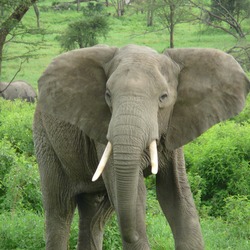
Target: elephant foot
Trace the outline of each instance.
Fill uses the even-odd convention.
[[[150,248],[147,240],[145,239],[139,239],[138,241],[131,243],[123,242],[123,246],[124,250],[150,250]]]
[[[204,245],[203,241],[197,241],[199,240],[191,242],[185,243],[181,243],[175,246],[177,247],[174,249],[179,250],[204,250]]]

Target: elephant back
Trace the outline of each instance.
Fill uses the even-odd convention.
[[[37,97],[36,91],[33,89],[34,88],[24,81],[16,81],[14,82],[9,83],[11,84],[4,82],[0,83],[0,87],[1,95],[4,99],[8,100],[12,100],[19,99],[25,100],[29,102],[34,102]]]

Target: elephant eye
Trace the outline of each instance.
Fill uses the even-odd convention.
[[[108,105],[110,106],[111,104],[111,94],[109,90],[106,90],[105,94],[105,98]]]
[[[106,90],[106,93],[105,94],[106,98],[111,99],[111,95],[109,91],[110,90]]]
[[[161,103],[165,101],[168,97],[168,95],[169,94],[165,93],[164,94],[160,96],[159,100]]]

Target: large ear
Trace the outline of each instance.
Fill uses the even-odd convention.
[[[51,114],[62,120],[77,126],[92,138],[102,142],[106,142],[106,134],[111,115],[108,107],[105,101],[105,94],[107,77],[104,69],[107,63],[111,61],[117,50],[115,47],[101,46],[87,48],[71,51],[63,54],[55,58],[38,81],[39,94],[38,105],[43,112]]]
[[[250,83],[241,67],[233,57],[221,51],[213,49],[167,49],[164,53],[180,66],[181,71],[178,79],[177,100],[173,110],[172,116],[166,138],[166,146],[170,149],[174,149],[186,144],[200,135],[209,128],[215,124],[238,114],[244,107],[246,96],[250,89]]]

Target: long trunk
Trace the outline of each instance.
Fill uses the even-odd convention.
[[[153,124],[153,123],[157,122],[157,117],[153,117],[149,115],[149,112],[144,112],[151,109],[149,107],[145,107],[146,103],[142,98],[130,97],[130,99],[126,98],[120,98],[113,112],[111,121],[109,126],[108,139],[111,143],[113,148],[114,178],[114,181],[115,199],[114,203],[119,222],[121,232],[124,243],[135,243],[139,238],[136,228],[137,222],[136,214],[138,191],[138,186],[141,163],[141,159],[143,151],[148,145],[152,138],[157,140],[158,130],[158,126]]]
[[[142,119],[139,118],[143,116],[133,108],[126,106],[119,114],[119,116],[114,119],[114,123],[112,123],[112,136],[113,154],[115,178],[114,182],[116,195],[116,210],[118,217],[123,240],[127,243],[135,243],[138,239],[138,235],[136,231],[136,215],[137,197],[141,155],[146,145],[147,137],[148,135],[146,126]]]
[[[119,223],[123,239],[127,243],[132,243],[138,241],[138,236],[136,230],[136,216],[137,194],[139,175],[140,159],[141,151],[134,148],[134,145],[121,145],[123,146],[114,145],[114,160],[115,170],[116,192],[116,200],[117,202],[116,207],[118,215]]]

